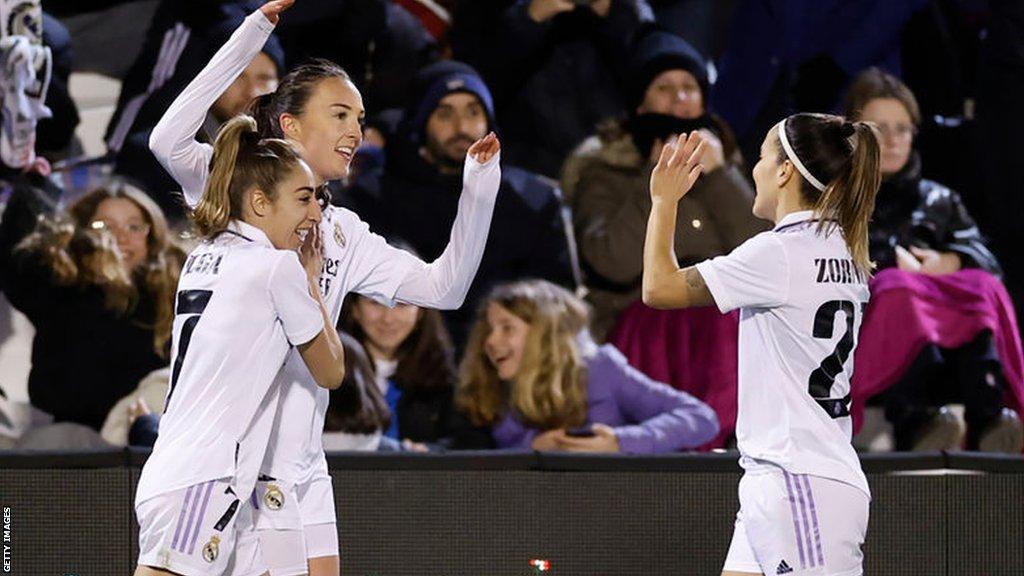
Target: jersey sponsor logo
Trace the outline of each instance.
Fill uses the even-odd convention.
[[[223,254],[203,253],[193,253],[187,258],[184,268],[184,274],[210,274],[215,275],[219,273],[219,267],[223,259]]]
[[[867,280],[851,259],[827,258],[815,258],[814,262],[816,270],[816,283],[865,284]]]
[[[322,294],[325,296],[329,293],[332,281],[337,278],[340,267],[341,259],[330,258],[325,256],[320,276],[318,282]]]

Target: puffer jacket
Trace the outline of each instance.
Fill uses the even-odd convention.
[[[870,255],[879,270],[896,266],[895,246],[924,248],[944,252],[955,252],[960,256],[963,268],[980,268],[1001,276],[1002,271],[999,263],[988,247],[985,239],[957,193],[941,184],[921,177],[921,163],[916,152],[902,170],[884,181],[878,195],[869,231]]]

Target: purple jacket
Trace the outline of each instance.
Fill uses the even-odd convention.
[[[631,366],[619,350],[610,345],[603,345],[588,360],[588,424],[603,423],[615,429],[623,453],[642,454],[663,453],[698,447],[710,441],[718,434],[719,424],[715,412],[707,405],[690,395],[653,380]],[[493,426],[492,433],[498,448],[512,448],[531,449],[533,439],[544,430],[528,427],[514,411],[510,411],[504,418]]]

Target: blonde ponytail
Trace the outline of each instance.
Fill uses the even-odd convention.
[[[237,198],[232,198],[231,187],[240,150],[247,142],[258,139],[256,122],[252,117],[241,115],[230,119],[219,131],[214,144],[214,150],[209,178],[202,199],[193,211],[192,219],[199,235],[206,238],[216,235],[226,228],[232,217],[237,217],[240,212],[240,205],[236,204]]]

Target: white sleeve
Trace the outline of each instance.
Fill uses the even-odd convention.
[[[182,187],[188,206],[195,207],[202,198],[213,152],[212,146],[196,141],[195,136],[201,127],[210,108],[260,52],[274,27],[258,9],[249,15],[205,67],[174,101],[154,128],[150,137],[149,145],[156,158]]]
[[[319,305],[310,293],[310,288],[306,273],[301,264],[296,253],[289,251],[281,251],[274,267],[271,271],[268,281],[268,288],[278,317],[282,323],[286,336],[291,344],[296,346],[307,343],[317,336],[325,327],[324,318]]]
[[[789,264],[784,245],[772,232],[764,232],[749,239],[729,254],[699,263],[696,267],[712,295],[722,314],[738,308],[767,308],[780,306],[787,301],[789,293]]]
[[[344,273],[345,290],[334,291],[342,299],[346,292],[356,292],[389,306],[394,305],[395,295],[401,282],[412,268],[423,265],[421,261],[409,253],[389,245],[383,237],[370,231],[368,224],[360,219],[353,213],[349,212],[351,222],[341,223],[342,210],[334,207],[329,207],[330,219],[336,221],[349,242],[352,255],[348,266]]]
[[[483,165],[467,155],[463,176],[463,190],[448,244],[443,253],[434,261],[428,264],[418,260],[403,279],[395,296],[397,300],[411,304],[439,309],[456,309],[461,306],[477,272],[486,244],[501,179],[500,152]]]

